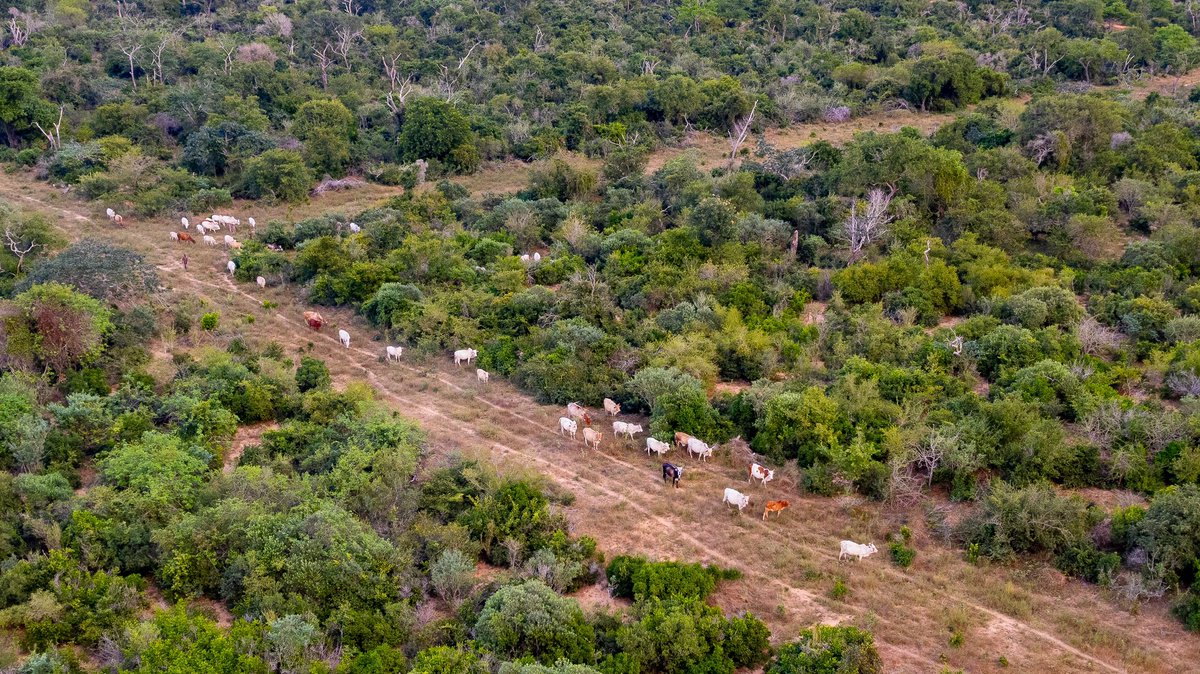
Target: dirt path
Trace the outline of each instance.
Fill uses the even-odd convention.
[[[346,310],[321,310],[334,324],[321,333],[311,333],[300,318],[304,306],[294,289],[236,286],[223,271],[225,255],[218,249],[188,248],[194,262],[186,274],[175,261],[180,252],[163,235],[170,225],[160,223],[133,222],[124,230],[102,229],[114,242],[139,249],[162,270],[164,283],[199,297],[223,312],[228,329],[261,341],[276,340],[293,352],[312,344],[313,354],[326,360],[339,381],[365,377],[390,405],[428,430],[432,451],[480,456],[522,471],[537,471],[573,493],[577,501],[566,511],[575,531],[596,537],[607,554],[630,552],[713,563],[742,570],[744,579],[724,586],[717,599],[727,610],[751,610],[769,623],[777,640],[786,640],[813,622],[852,622],[872,628],[890,672],[930,672],[947,666],[975,671],[998,671],[1001,655],[1019,671],[1070,672],[1185,672],[1200,656],[1200,646],[1157,606],[1133,616],[1108,603],[1097,589],[1071,582],[1051,582],[1024,569],[980,568],[962,563],[957,552],[920,539],[918,563],[906,573],[891,566],[883,554],[856,564],[836,561],[837,541],[843,538],[880,543],[899,523],[872,507],[840,511],[833,500],[784,494],[775,485],[747,487],[741,467],[717,460],[707,465],[676,457],[687,469],[683,489],[669,489],[659,479],[658,462],[647,457],[636,443],[613,443],[608,433],[602,451],[587,450],[554,432],[559,408],[538,405],[501,380],[481,386],[469,371],[442,362],[383,364],[382,345],[367,341],[372,332]],[[39,184],[22,183],[20,176],[0,176],[0,195],[61,219],[58,224],[72,238],[91,236],[100,217],[66,197]],[[781,518],[764,524],[751,508],[739,516],[719,502],[725,485],[750,493],[755,505],[784,495],[794,504]],[[973,626],[962,648],[950,648],[946,612],[959,606]],[[338,324],[353,334],[353,348],[342,349],[335,336]],[[850,591],[841,601],[830,598],[829,590],[839,577]],[[263,299],[277,303],[277,309],[264,309]],[[255,316],[254,323],[236,321],[241,316]]]

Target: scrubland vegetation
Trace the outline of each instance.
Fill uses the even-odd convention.
[[[313,305],[350,308],[416,362],[473,346],[481,366],[547,404],[618,402],[660,439],[679,431],[728,447],[738,437],[805,495],[865,497],[892,511],[921,511],[931,531],[975,564],[1037,559],[1080,581],[1110,588],[1115,611],[1163,601],[1190,631],[1200,623],[1200,229],[1200,91],[1180,83],[1200,58],[1193,6],[1069,0],[1032,3],[583,3],[100,3],[20,2],[8,9],[0,63],[0,158],[8,171],[64,189],[95,207],[174,230],[179,217],[225,210],[271,213],[233,255],[236,282],[291,284]],[[618,555],[565,523],[571,496],[531,475],[506,475],[473,460],[424,454],[424,434],[359,383],[334,382],[324,362],[291,346],[212,337],[230,317],[181,293],[163,293],[156,268],[137,251],[101,241],[69,242],[53,211],[1,203],[0,221],[0,624],[14,644],[0,665],[22,671],[582,672],[883,671],[868,630],[820,626],[774,639],[755,615],[726,615],[709,597],[736,570]],[[956,115],[934,133],[865,131],[851,138],[773,145],[763,132],[808,122],[865,122],[900,108]],[[514,193],[469,192],[456,179],[511,160],[531,162],[528,181]],[[371,208],[305,217],[327,192],[371,183],[395,189]],[[708,171],[685,150],[703,133],[728,138],[728,160]],[[564,596],[600,581],[627,604],[603,611]],[[906,527],[887,552],[900,569],[920,559]],[[1162,85],[1144,97],[1122,88],[1150,76]]]

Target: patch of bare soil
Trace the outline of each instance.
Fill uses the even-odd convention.
[[[259,443],[264,432],[277,429],[279,424],[273,422],[241,426],[240,425],[223,457],[223,472],[230,475],[235,469],[240,458],[246,447]]]

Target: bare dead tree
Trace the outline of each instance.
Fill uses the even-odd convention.
[[[4,231],[5,239],[5,244],[8,249],[17,259],[17,265],[14,273],[19,275],[22,270],[24,259],[34,250],[39,247],[43,247],[45,245],[30,241],[27,245],[14,235],[9,227],[6,227]]]
[[[219,44],[220,48],[224,55],[224,72],[226,76],[230,75],[235,56],[238,46],[236,42],[226,41],[221,41]]]
[[[339,27],[335,31],[338,41],[335,50],[342,58],[347,70],[351,70],[351,65],[349,59],[349,54],[356,40],[363,37],[363,33],[361,29],[353,29],[349,27]]]
[[[744,143],[752,125],[756,111],[758,102],[756,99],[751,110],[745,117],[735,123],[729,132],[729,141],[731,150],[728,164],[731,169],[736,161],[737,154]]]
[[[537,26],[533,44],[533,50],[536,54],[542,51],[547,47],[547,41],[543,32],[540,26]]]
[[[163,56],[167,48],[172,44],[179,35],[176,33],[170,33],[162,38],[158,44],[151,49],[152,57],[152,82],[156,80],[161,85],[165,85],[165,81],[163,63]]]
[[[643,74],[653,76],[657,67],[661,64],[661,60],[656,59],[654,60],[643,60]]]
[[[850,263],[856,262],[861,257],[868,246],[886,236],[894,216],[889,214],[890,204],[897,190],[893,184],[887,192],[877,187],[870,190],[865,201],[855,201],[851,207],[851,212],[842,229],[840,236],[847,244]]]
[[[457,73],[452,74],[448,66],[441,65],[441,74],[438,79],[438,90],[444,94],[447,101],[451,101],[457,89]]]
[[[927,268],[930,261],[929,256],[932,248],[930,239],[927,239],[927,244],[925,249],[923,253],[924,263]]]
[[[341,0],[340,3],[341,8],[348,14],[355,15],[357,11],[354,0]]]
[[[475,49],[484,42],[481,40],[476,40],[471,46],[463,57],[459,61],[455,70],[461,71],[464,66],[465,65]]]
[[[313,49],[313,53],[317,60],[321,75],[321,80],[323,89],[328,89],[328,72],[329,68],[332,64],[332,58],[329,53],[333,50],[330,43],[326,42],[320,50]]]
[[[49,132],[41,126],[39,122],[35,121],[34,123],[37,128],[46,138],[52,150],[58,150],[61,145],[61,127],[64,110],[64,106],[60,106],[60,112],[57,120],[52,126],[53,131]]]
[[[1085,316],[1080,322],[1076,329],[1076,335],[1085,354],[1096,356],[1106,354],[1119,348],[1123,341],[1120,333],[1102,324],[1093,317]]]
[[[385,97],[389,109],[396,115],[405,107],[407,98],[415,88],[412,82],[413,77],[411,74],[401,79],[397,64],[402,55],[396,54],[390,58],[382,57],[382,62],[385,74],[389,81],[389,90]]]
[[[955,356],[961,356],[964,348],[964,338],[952,332],[953,336],[947,343],[948,347],[951,348]]]
[[[128,45],[120,44],[117,46],[127,57],[129,65],[129,71],[133,87],[136,91],[137,86],[136,73],[136,54],[142,49],[143,45],[139,43],[135,42]]]
[[[16,47],[21,47],[25,45],[28,39],[42,24],[35,15],[24,12],[15,7],[11,7],[7,10],[10,17],[6,24],[10,37],[11,44]]]

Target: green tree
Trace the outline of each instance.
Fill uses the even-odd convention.
[[[23,137],[36,133],[34,122],[44,121],[47,105],[40,95],[40,84],[37,74],[30,70],[18,67],[0,66],[0,126],[5,134],[5,139],[9,147],[18,147]]]
[[[453,164],[452,154],[461,146],[470,144],[473,139],[469,118],[451,104],[436,98],[421,98],[406,104],[399,140],[400,158],[405,161],[413,161],[420,159],[449,161]]]
[[[577,662],[586,662],[592,659],[594,632],[576,601],[558,595],[540,580],[531,580],[503,588],[490,597],[480,612],[475,627],[476,637],[482,645],[495,654],[508,659],[530,657],[544,664],[552,664],[561,658]]]
[[[281,201],[302,201],[307,198],[313,179],[301,155],[293,150],[272,149],[247,160],[238,191],[241,196],[254,199],[263,198]]]
[[[356,129],[355,119],[352,113],[338,100],[311,100],[301,105],[294,118],[292,131],[305,145],[305,159],[317,175],[326,174],[337,176],[343,175],[351,160],[351,145]]]
[[[33,286],[14,299],[21,311],[26,328],[33,335],[29,347],[33,356],[49,370],[53,371],[62,379],[71,367],[96,359],[103,347],[103,339],[112,327],[110,311],[96,300],[59,283],[47,283]],[[15,348],[10,338],[9,349]]]
[[[331,376],[329,370],[324,361],[308,356],[302,356],[295,374],[295,379],[298,390],[302,393],[315,389],[321,389],[328,388],[331,383]]]

